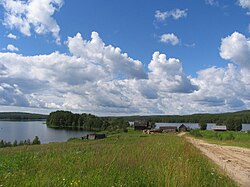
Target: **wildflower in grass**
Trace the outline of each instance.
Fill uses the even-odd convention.
[[[214,175],[213,171],[212,173],[211,171],[211,175]]]

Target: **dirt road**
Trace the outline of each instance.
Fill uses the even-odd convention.
[[[250,187],[250,149],[237,147],[225,146],[218,145],[214,144],[210,144],[202,140],[196,139],[191,137],[185,136],[186,139],[199,149],[208,157],[212,160],[224,170],[228,175],[230,177],[234,180],[240,185],[238,186],[246,187]],[[181,136],[185,134],[180,134]]]

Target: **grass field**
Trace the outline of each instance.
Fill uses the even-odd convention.
[[[91,141],[76,140],[64,143],[56,143],[44,145],[15,147],[16,148],[6,148],[0,149],[0,186],[84,186],[136,186],[186,186],[224,186],[235,186],[235,183],[230,179],[222,174],[212,162],[206,158],[194,147],[183,139],[173,134],[146,135],[136,132],[130,132],[113,135],[103,140]]]
[[[210,143],[214,143],[223,145],[236,146],[250,148],[250,133],[242,132],[227,131],[225,132],[217,132],[209,130],[204,130],[206,131],[199,131],[199,132],[201,135],[201,137],[197,137],[204,139]]]

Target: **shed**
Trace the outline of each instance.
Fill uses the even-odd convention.
[[[87,137],[87,139],[92,140],[98,139],[102,139],[106,138],[106,135],[104,134],[88,134]]]
[[[161,129],[163,133],[173,132],[177,132],[177,126],[163,126],[159,127],[160,131]]]
[[[151,125],[150,122],[146,121],[135,121],[134,124],[134,130],[144,130],[151,129]]]
[[[179,127],[179,132],[186,132],[187,131],[187,127],[183,124]]]
[[[213,129],[211,130],[218,131],[227,131],[227,127],[225,126],[215,126],[211,128]]]

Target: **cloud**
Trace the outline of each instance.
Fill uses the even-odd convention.
[[[239,5],[243,8],[247,8],[250,9],[250,0],[240,0],[238,1]]]
[[[187,9],[182,10],[180,9],[174,9],[174,10],[162,12],[158,10],[155,12],[155,16],[156,20],[161,22],[166,20],[166,19],[171,17],[172,18],[176,20],[178,20],[179,19],[187,16]]]
[[[99,65],[105,72],[109,74],[109,77],[114,78],[135,78],[139,79],[146,78],[147,76],[143,69],[143,65],[140,61],[132,59],[126,53],[122,53],[120,48],[111,46],[111,45],[106,46],[102,40],[97,32],[92,32],[91,39],[90,41],[83,40],[81,34],[79,33],[74,37],[69,37],[67,44],[72,55],[79,58],[83,58],[94,63],[95,65]]]
[[[153,82],[159,88],[157,89],[164,92],[177,93],[190,93],[198,89],[198,87],[197,86],[192,84],[191,82],[183,72],[182,64],[181,63],[179,59],[171,58],[167,59],[166,55],[164,54],[160,54],[159,52],[155,52],[149,65],[148,64],[149,72],[149,80]]]
[[[233,33],[233,34],[227,37],[222,39],[220,50],[220,55],[223,59],[228,60],[236,64],[241,66],[242,68],[249,69],[250,71],[250,60],[249,62],[250,56],[250,39],[245,37],[243,34],[236,32]]]
[[[12,44],[8,44],[6,48],[8,50],[14,52],[15,51],[19,51],[19,49],[13,45]]]
[[[1,83],[0,86],[0,105],[18,106],[22,106],[26,107],[29,106],[27,98],[25,96],[20,90],[17,85],[10,85],[5,83]]]
[[[219,7],[219,2],[216,0],[205,0],[205,3],[208,5]]]
[[[16,40],[17,38],[17,36],[11,33],[10,32],[7,36],[8,38]]]
[[[75,110],[100,114],[105,110],[105,114],[162,113],[166,110],[163,100],[171,94],[191,93],[198,89],[184,73],[181,62],[177,59],[167,59],[165,55],[155,52],[148,66],[149,72],[145,72],[143,63],[130,57],[119,48],[107,45],[103,42],[98,33],[93,32],[89,41],[83,39],[80,33],[73,37],[69,37],[67,43],[71,55],[62,54],[57,51],[48,55],[25,56],[13,53],[0,53],[0,82],[11,86],[16,85],[20,93],[19,100],[25,100],[17,102],[13,105],[46,108],[57,108],[71,110]],[[6,101],[1,104],[8,105],[7,98]]]
[[[164,34],[160,37],[160,41],[163,43],[174,45],[174,46],[178,44],[179,43],[179,39],[178,38],[175,34],[171,33],[172,34]]]
[[[63,4],[63,0],[32,0],[28,1],[14,0],[2,0],[0,2],[5,10],[4,15],[4,19],[3,24],[7,27],[13,29],[17,29],[23,34],[27,36],[31,36],[31,30],[40,35],[48,33],[52,33],[53,36],[58,44],[60,43],[60,35],[59,37],[60,28],[56,21],[52,16],[54,15],[57,10],[58,12]]]
[[[67,44],[70,54],[64,54],[57,52],[45,55],[26,56],[14,53],[0,52],[0,106],[7,106],[32,107],[48,110],[62,109],[83,112],[93,113],[101,115],[158,114],[183,114],[203,112],[221,112],[245,109],[250,108],[250,77],[249,70],[246,65],[247,62],[237,56],[244,56],[246,51],[242,50],[249,40],[244,36],[238,33],[222,39],[221,46],[222,57],[232,61],[225,67],[212,67],[198,71],[196,77],[187,76],[183,69],[182,62],[176,58],[167,58],[167,55],[159,52],[154,52],[151,60],[148,65],[130,57],[119,48],[104,43],[98,33],[92,32],[90,40],[85,40],[80,33],[68,38]],[[230,50],[229,46],[235,49]]]
[[[250,0],[238,0],[238,2],[239,6],[240,6],[245,9],[248,9],[248,12],[245,14],[250,15]]]

